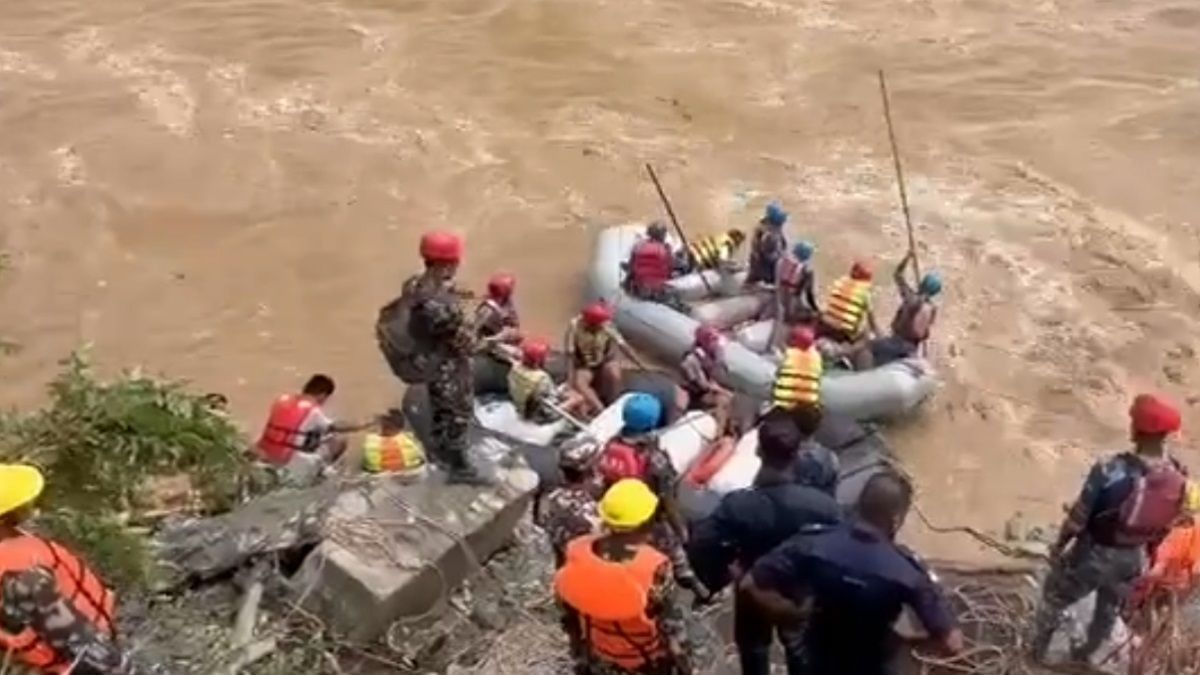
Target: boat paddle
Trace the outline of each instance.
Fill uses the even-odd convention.
[[[666,194],[651,164],[646,162],[645,167],[654,185],[662,203],[686,251],[691,251],[691,246],[686,235],[677,218]],[[714,290],[708,281],[703,269],[697,272],[709,295],[714,295]]]
[[[897,179],[898,190],[907,231],[909,252],[912,258],[913,268],[916,284],[920,285],[921,275],[914,230],[911,219],[910,210],[898,146],[895,135],[890,106],[890,100],[884,71],[880,68],[878,75],[883,108],[894,167]],[[928,340],[921,342],[920,348],[922,356],[926,355]]]

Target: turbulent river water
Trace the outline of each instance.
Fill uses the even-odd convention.
[[[1053,520],[1092,455],[1121,446],[1128,395],[1144,387],[1167,392],[1187,407],[1186,422],[1200,423],[1189,395],[1200,374],[1195,355],[1200,273],[1200,3],[1195,0],[841,0],[9,0],[0,6],[0,246],[8,258],[0,284],[0,335],[22,349],[0,361],[0,403],[36,404],[59,359],[80,342],[92,342],[103,369],[141,364],[228,394],[239,417],[254,425],[270,397],[317,369],[337,376],[339,411],[364,416],[395,398],[395,387],[376,351],[370,326],[376,310],[415,266],[414,244],[423,228],[451,227],[468,237],[467,280],[476,286],[497,268],[519,273],[519,301],[532,331],[556,335],[577,303],[594,227],[660,213],[639,166],[654,161],[686,225],[696,233],[752,222],[768,198],[780,198],[793,214],[789,232],[818,242],[819,271],[827,281],[858,255],[875,261],[882,274],[906,247],[874,73],[887,68],[924,266],[941,269],[949,285],[933,355],[947,385],[922,419],[890,434],[921,486],[921,501],[934,519],[996,528],[1015,511]],[[910,536],[933,554],[973,555],[970,543],[914,528]],[[894,301],[886,285],[879,294],[886,313]]]

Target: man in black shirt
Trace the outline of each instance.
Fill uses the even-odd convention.
[[[935,644],[948,653],[962,651],[962,635],[940,592],[927,571],[909,552],[893,542],[911,504],[911,486],[895,474],[885,473],[870,478],[857,504],[855,517],[837,526],[811,525],[759,560],[743,580],[742,589],[749,600],[758,604],[780,621],[808,621],[803,642],[806,675],[885,675],[896,657],[893,625],[905,605],[912,608]]]
[[[715,591],[739,577],[759,559],[807,525],[837,523],[842,513],[833,496],[795,481],[794,467],[797,450],[804,438],[790,411],[776,408],[766,415],[759,429],[759,455],[762,460],[762,467],[751,488],[736,491],[726,495],[713,513],[694,527],[688,550],[695,570],[707,588]],[[777,625],[763,610],[739,593],[735,597],[734,631],[743,673],[747,675],[767,675],[770,671],[769,654],[773,633],[777,632],[784,647],[789,675],[800,675],[803,635],[798,626]]]

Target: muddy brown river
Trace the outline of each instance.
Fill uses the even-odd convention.
[[[424,228],[453,227],[468,238],[467,280],[476,287],[498,268],[519,273],[519,302],[532,331],[556,335],[577,303],[594,227],[661,213],[640,164],[654,161],[685,225],[695,234],[753,221],[768,198],[780,198],[793,214],[788,233],[817,241],[819,272],[827,282],[856,256],[871,258],[883,273],[906,247],[874,72],[887,68],[923,264],[943,271],[948,289],[933,355],[946,385],[921,419],[889,433],[920,483],[922,504],[936,520],[997,529],[1016,510],[1037,521],[1054,521],[1092,456],[1123,445],[1124,411],[1132,391],[1164,390],[1185,405],[1188,431],[1200,423],[1194,404],[1200,279],[1200,3],[1195,0],[840,0],[9,0],[0,4],[0,238],[9,269],[0,277],[0,335],[22,349],[0,361],[0,403],[33,406],[69,349],[90,341],[104,370],[139,364],[227,393],[239,418],[254,426],[270,398],[318,369],[338,378],[337,409],[363,416],[395,399],[397,389],[374,347],[371,326],[376,310],[415,266],[414,243]],[[912,526],[909,537],[932,555],[975,556],[972,543]],[[888,313],[895,301],[885,284],[879,300]]]

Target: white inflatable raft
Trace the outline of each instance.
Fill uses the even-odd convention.
[[[636,299],[625,294],[621,286],[622,267],[634,245],[644,236],[644,226],[624,225],[604,229],[597,236],[588,278],[589,299],[604,299],[614,307],[614,323],[623,336],[636,348],[666,363],[675,364],[692,344],[694,332],[700,322],[665,305]],[[935,391],[936,379],[931,366],[923,359],[911,358],[864,372],[829,372],[822,385],[822,401],[828,411],[862,421],[902,417],[911,413]],[[760,400],[768,399],[776,368],[774,359],[745,346],[738,338],[754,343],[762,329],[752,323],[749,335],[735,335],[726,341],[723,357],[727,372],[724,385]],[[726,328],[754,319],[763,299],[752,295],[731,295],[740,292],[742,276],[709,271],[702,274],[718,296],[710,302],[697,304],[695,313],[707,322]],[[681,296],[693,303],[710,296],[699,272],[671,280],[671,285]]]

